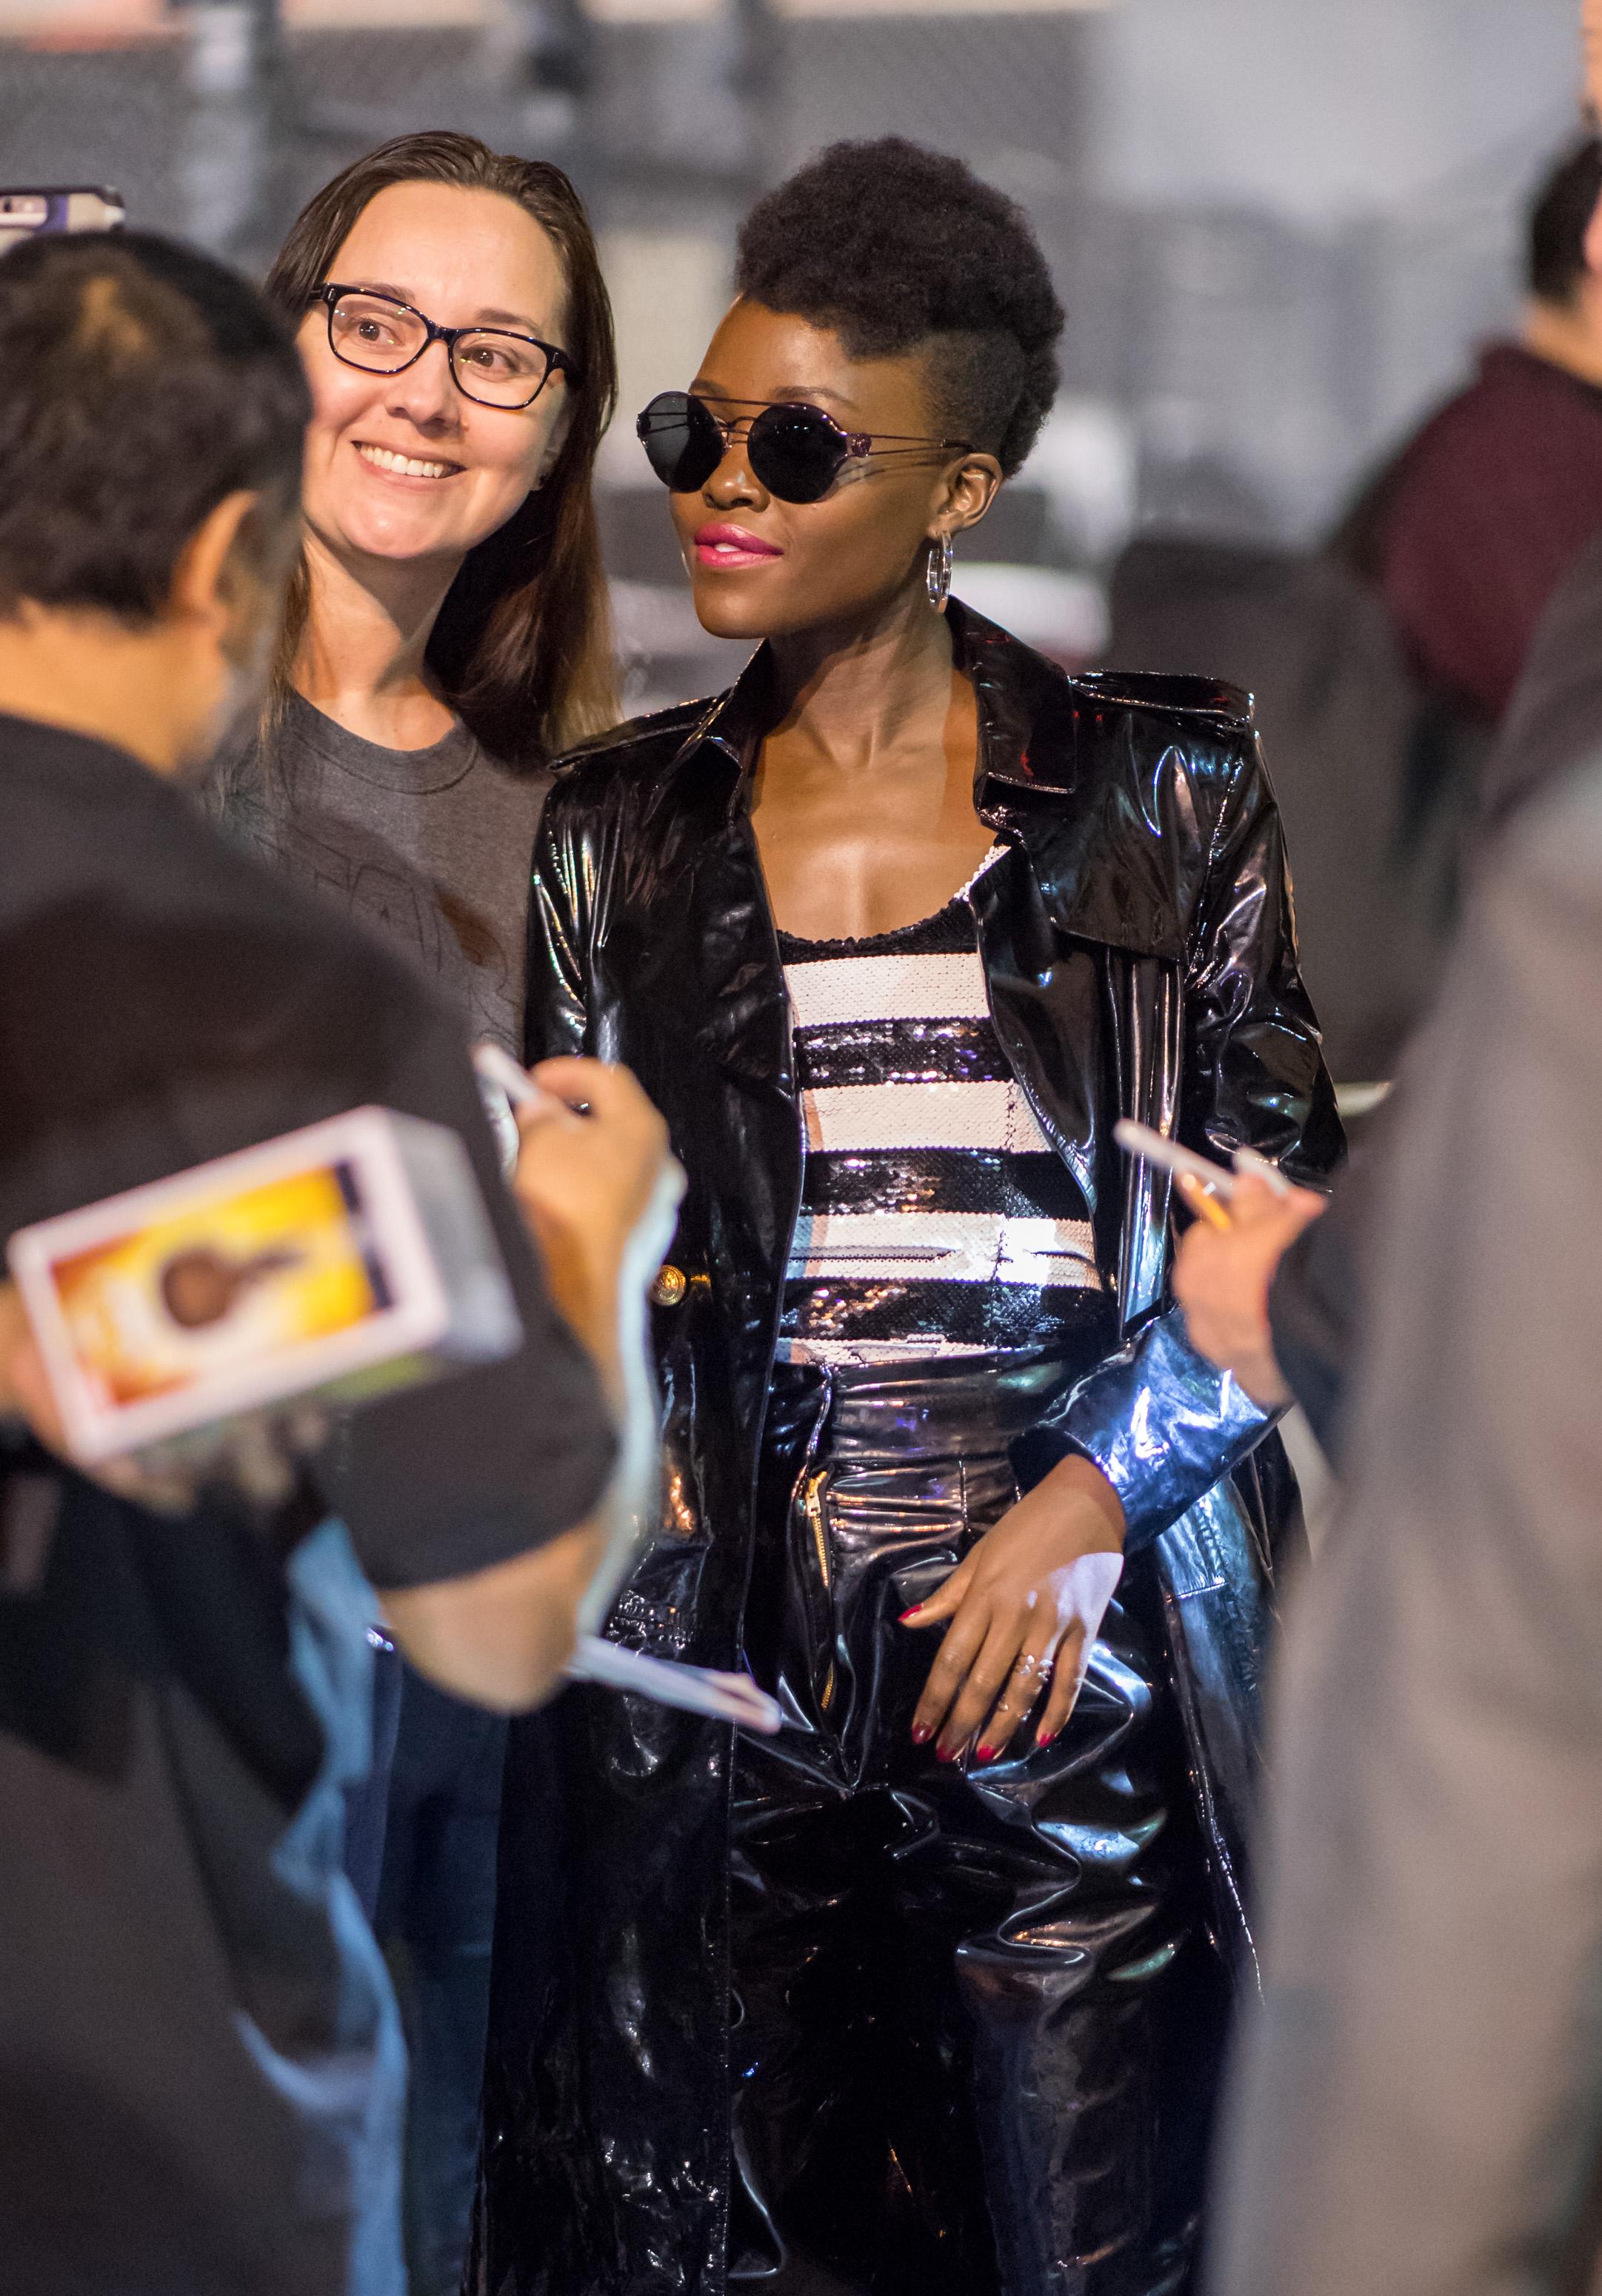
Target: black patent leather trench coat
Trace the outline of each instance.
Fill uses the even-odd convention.
[[[1131,1551],[1155,1543],[1173,1686],[1181,1710],[1224,1950],[1250,1952],[1243,1851],[1275,1554],[1297,1516],[1294,1481],[1260,1412],[1191,1351],[1164,1293],[1170,1230],[1167,1183],[1117,1150],[1112,1127],[1128,1112],[1218,1157],[1248,1143],[1309,1181],[1329,1174],[1343,1144],[1314,1021],[1299,979],[1280,826],[1243,694],[1195,678],[1071,676],[954,603],[952,639],[979,697],[978,812],[1011,849],[973,891],[995,1025],[1039,1121],[1084,1189],[1127,1341],[1015,1451],[1025,1486],[1071,1449],[1095,1459],[1122,1496]],[[737,1663],[751,1553],[754,1478],[785,1267],[801,1198],[803,1146],[785,983],[744,798],[767,680],[761,654],[727,696],[641,721],[579,754],[558,776],[537,846],[529,1054],[581,1051],[629,1064],[665,1114],[689,1180],[671,1259],[686,1279],[681,1300],[655,1312],[668,1461],[665,1530],[619,1603],[611,1631],[644,1649],[724,1669]],[[473,2284],[487,2295],[721,2289],[727,2194],[727,1730],[666,1710],[580,1690],[518,1730],[510,1770],[486,2122],[485,2181]],[[518,1781],[558,1775],[565,1809],[524,1802]],[[541,1938],[530,1906],[536,1876],[561,1894]]]

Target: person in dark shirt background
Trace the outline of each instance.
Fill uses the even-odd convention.
[[[1537,625],[1557,586],[1589,540],[1602,530],[1602,283],[1588,262],[1587,237],[1602,189],[1602,143],[1591,136],[1568,153],[1540,188],[1530,221],[1526,311],[1518,339],[1488,345],[1475,379],[1433,415],[1365,490],[1337,536],[1335,550],[1379,591],[1416,672],[1428,688],[1474,725],[1495,727],[1508,705]]]
[[[1382,1111],[1361,1139],[1325,1217],[1302,1201],[1280,1202],[1248,1182],[1229,1234],[1198,1224],[1186,1234],[1176,1262],[1175,1284],[1194,1343],[1264,1405],[1293,1400],[1303,1409],[1326,1454],[1338,1469],[1344,1455],[1346,1404],[1360,1363],[1367,1311],[1364,1244],[1374,1197],[1389,1158],[1397,1114],[1394,1105]],[[1508,832],[1533,806],[1593,758],[1602,741],[1602,535],[1584,548],[1559,586],[1532,641],[1524,671],[1483,772],[1469,843],[1475,873],[1491,865]]]
[[[1540,726],[1528,725],[1528,694],[1510,721],[1512,693],[1547,605],[1565,594],[1602,537],[1602,284],[1588,263],[1587,239],[1602,181],[1602,144],[1590,139],[1568,153],[1541,185],[1531,216],[1526,265],[1529,295],[1521,338],[1489,348],[1478,379],[1437,412],[1369,484],[1333,537],[1314,552],[1216,537],[1142,531],[1123,552],[1111,581],[1108,663],[1122,669],[1206,672],[1253,693],[1294,861],[1301,954],[1332,1071],[1344,1087],[1385,1081],[1432,1000],[1456,923],[1461,880],[1483,812],[1496,811],[1510,763],[1574,745],[1542,690]]]

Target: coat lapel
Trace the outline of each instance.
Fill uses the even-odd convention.
[[[1111,680],[1071,677],[971,611],[953,604],[953,638],[958,661],[973,678],[979,704],[981,733],[974,801],[981,816],[1024,848],[1046,914],[1058,932],[1138,956],[1183,962],[1188,887],[1174,885],[1174,857],[1193,851],[1205,858],[1206,840],[1197,838],[1189,777],[1180,767],[1179,729],[1171,748],[1150,742],[1151,709],[1132,713]],[[1093,755],[1095,772],[1080,773],[1081,760]]]
[[[1143,762],[1125,750],[1107,771],[1109,743],[1133,741],[1130,714],[1090,681],[1072,681],[1003,633],[958,607],[952,630],[958,660],[973,678],[981,712],[975,808],[1015,848],[975,888],[975,906],[993,1014],[1006,1053],[1046,1133],[1071,1168],[1094,1211],[1104,1264],[1117,1262],[1121,1300],[1149,1292],[1150,1208],[1125,1201],[1138,1166],[1119,1171],[1124,1186],[1108,1189],[1105,1103],[1111,1083],[1121,1105],[1162,1121],[1146,1088],[1154,1004],[1176,1007],[1186,935],[1172,882],[1173,854],[1187,850],[1188,781],[1162,750]],[[1080,773],[1081,759],[1095,756],[1095,772]]]
[[[744,1085],[790,1098],[793,1083],[790,1017],[776,938],[744,801],[745,785],[764,720],[767,668],[759,652],[734,687],[708,706],[690,730],[662,777],[646,824],[665,840],[684,838],[688,847],[687,869],[659,872],[662,883],[672,886],[673,912],[655,921],[656,943],[686,987],[696,982],[700,994],[672,999],[694,1011],[696,1046],[713,1064]]]

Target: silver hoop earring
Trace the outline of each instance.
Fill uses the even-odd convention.
[[[927,594],[930,605],[935,612],[944,612],[951,585],[954,554],[953,538],[949,531],[932,540],[926,570]]]

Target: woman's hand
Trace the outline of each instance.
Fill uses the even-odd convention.
[[[932,1597],[903,1615],[902,1623],[919,1628],[950,1620],[915,1717],[912,1737],[922,1744],[939,1733],[938,1755],[953,1762],[979,1731],[978,1759],[993,1760],[1007,1746],[1050,1674],[1052,1685],[1035,1742],[1045,1747],[1062,1731],[1076,1702],[1091,1649],[1122,1568],[1123,1513],[1111,1484],[1089,1461],[1067,1458],[983,1536]]]

